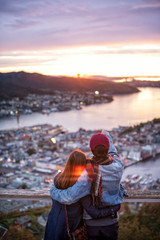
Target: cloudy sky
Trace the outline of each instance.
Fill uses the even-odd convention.
[[[145,75],[160,76],[160,0],[62,0],[0,0],[0,25],[1,29],[0,46],[0,72],[19,71],[38,72],[50,75],[77,75],[77,73],[84,75],[97,75],[120,76]]]

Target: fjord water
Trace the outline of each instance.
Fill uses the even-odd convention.
[[[21,115],[18,123],[16,117],[0,120],[0,130],[17,128],[19,127],[30,126],[38,124],[42,124],[46,123],[54,125],[62,125],[70,131],[76,131],[80,128],[88,129],[101,129],[110,130],[119,126],[128,126],[133,125],[160,117],[160,88],[140,88],[141,92],[135,93],[134,94],[118,95],[114,96],[114,101],[108,103],[102,104],[98,104],[85,107],[81,110],[75,110],[64,112],[58,112],[52,113],[48,115],[44,115],[40,113],[34,113],[30,115]]]
[[[123,181],[127,176],[128,175],[135,175],[144,176],[146,174],[151,174],[153,179],[155,180],[159,178],[160,178],[160,156],[159,156],[154,159],[152,159],[146,160],[142,162],[138,162],[138,163],[129,167],[125,168],[123,172],[122,179]]]

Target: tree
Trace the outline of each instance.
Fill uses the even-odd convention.
[[[130,213],[127,208],[123,215],[120,216],[119,221],[119,240],[158,240],[160,235],[160,227],[159,229],[160,221],[160,204],[158,203],[153,203],[155,204],[149,203],[145,203],[147,204],[143,204],[141,209],[136,213]]]
[[[27,150],[27,152],[30,156],[31,155],[36,153],[36,150],[33,148],[31,148]]]
[[[21,239],[26,240],[36,240],[36,239],[31,232],[30,232],[26,230],[19,230],[12,226],[10,226],[7,233],[4,238],[4,240],[23,240]]]
[[[28,187],[26,183],[22,183],[21,188],[24,189],[28,189]]]

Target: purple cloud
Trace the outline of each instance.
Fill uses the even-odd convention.
[[[47,49],[65,46],[108,44],[112,44],[142,42],[150,43],[151,42],[158,42],[160,37],[160,13],[160,2],[157,0],[137,0],[133,1],[123,0],[117,0],[113,1],[107,0],[92,0],[85,1],[79,0],[75,1],[71,0],[26,0],[0,0],[1,44],[0,50],[4,51],[9,49],[13,50],[24,49]]]
[[[13,29],[17,30],[29,28],[34,26],[38,25],[39,22],[37,21],[33,21],[22,19],[16,19],[14,23],[8,23],[3,26],[14,28]]]

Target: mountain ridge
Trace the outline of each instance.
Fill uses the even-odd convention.
[[[47,93],[49,94],[53,94],[55,90],[62,91],[75,91],[80,93],[90,91],[95,91],[97,90],[102,93],[106,93],[111,95],[120,94],[126,94],[135,93],[139,91],[136,87],[130,86],[126,83],[116,83],[109,81],[91,79],[76,77],[57,76],[53,76],[45,75],[37,73],[30,73],[22,71],[18,72],[0,73],[0,100],[9,98],[18,97],[22,98],[28,94],[31,93],[39,94],[43,94]]]

